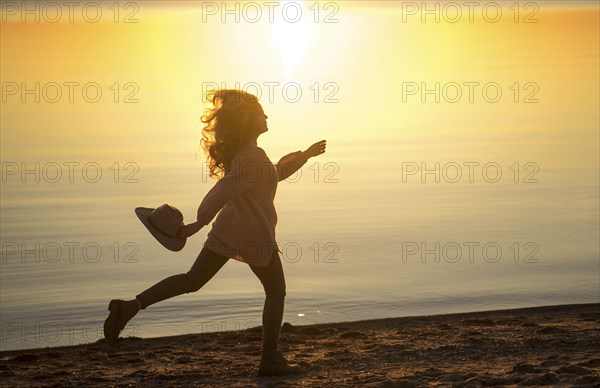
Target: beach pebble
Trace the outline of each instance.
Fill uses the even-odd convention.
[[[566,329],[554,326],[545,326],[535,331],[536,334],[561,334],[569,332]]]
[[[511,385],[515,383],[513,379],[501,377],[492,376],[488,375],[484,375],[480,376],[476,376],[469,379],[465,381],[465,387],[496,386]]]
[[[61,353],[57,352],[47,352],[43,353],[43,356],[49,358],[59,358],[63,355]]]
[[[592,375],[587,375],[589,376],[583,376],[577,379],[574,383],[579,386],[589,386],[598,387],[600,384],[600,377]]]
[[[580,365],[588,367],[596,367],[600,366],[600,358],[594,358],[589,360],[581,362],[578,364]]]
[[[521,364],[514,365],[512,371],[514,373],[535,373],[542,372],[542,370],[541,369],[529,364],[523,363]]]
[[[546,367],[551,366],[555,366],[559,365],[563,363],[563,360],[557,359],[549,359],[542,361],[540,364],[540,366],[544,366]]]
[[[459,373],[452,373],[441,377],[439,380],[439,381],[444,382],[460,382],[464,381],[464,377]]]
[[[422,384],[418,384],[413,381],[406,379],[400,379],[394,380],[388,379],[378,386],[382,388],[414,388],[422,386],[420,385]]]
[[[477,377],[474,377],[469,379],[465,382],[464,388],[474,388],[483,387],[484,385],[484,381]]]
[[[135,357],[133,358],[132,358],[124,360],[125,363],[132,364],[144,363],[145,361],[145,360],[139,357]]]
[[[426,369],[419,372],[421,374],[428,376],[436,377],[444,373],[443,372],[443,371],[439,369],[432,367],[430,367]]]
[[[301,334],[303,335],[312,336],[321,334],[321,330],[315,327],[307,327],[301,329]]]
[[[135,377],[148,375],[150,373],[146,370],[137,370],[125,376],[128,377]]]
[[[573,374],[582,375],[590,373],[590,369],[581,366],[575,365],[570,365],[572,364],[568,365],[565,365],[560,367],[555,371],[558,373],[569,373]]]
[[[92,376],[87,378],[89,378],[89,380],[96,382],[103,382],[103,383],[111,381],[110,379],[100,376]]]
[[[25,353],[12,358],[10,361],[14,362],[25,363],[36,362],[42,357],[38,355]]]
[[[536,385],[549,385],[557,383],[559,380],[557,376],[553,373],[549,372],[547,372],[540,376],[538,376],[532,377],[522,382],[521,381],[521,385],[527,385],[525,386]]]
[[[366,337],[366,334],[363,333],[358,331],[351,331],[347,332],[339,334],[339,337],[342,338],[359,338]]]
[[[492,319],[486,318],[484,319],[465,319],[461,322],[464,324],[471,325],[494,325],[495,323]]]
[[[530,338],[526,340],[522,343],[527,347],[532,348],[536,348],[545,346],[546,342],[546,341],[540,338]]]
[[[531,327],[540,326],[537,323],[533,322],[531,322],[527,321],[522,324],[522,326],[527,327]]]
[[[291,323],[287,322],[284,322],[280,329],[281,333],[289,333],[294,332],[296,331],[296,327],[294,327]]]

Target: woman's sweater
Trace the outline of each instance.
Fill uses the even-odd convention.
[[[224,256],[257,266],[266,267],[275,249],[281,252],[277,244],[275,230],[277,222],[277,215],[274,204],[274,199],[278,182],[287,178],[303,166],[308,158],[301,150],[283,156],[276,165],[272,164],[264,150],[253,143],[248,143],[239,150],[233,160],[231,170],[221,177],[206,195],[198,208],[197,219],[202,225],[206,225],[219,213],[203,246]]]

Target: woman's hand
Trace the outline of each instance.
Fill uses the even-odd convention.
[[[312,157],[317,156],[325,152],[326,144],[326,140],[322,140],[318,142],[317,142],[312,145],[306,150],[305,149],[304,153],[308,158]]]
[[[197,221],[196,222],[188,224],[189,225],[182,225],[178,231],[177,236],[177,237],[182,238],[186,238],[191,236],[198,232],[202,227],[203,225],[199,224],[201,223]]]

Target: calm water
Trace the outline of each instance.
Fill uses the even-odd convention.
[[[344,54],[348,65],[315,60],[308,53],[297,79],[335,80],[339,84],[338,104],[265,102],[270,131],[258,140],[273,161],[323,138],[329,140],[326,154],[305,164],[302,174],[279,184],[276,200],[279,218],[277,236],[282,247],[288,292],[284,321],[300,324],[574,303],[600,302],[598,142],[598,12],[541,11],[537,26],[397,26],[393,9],[367,8],[342,10],[340,28],[360,28],[363,33]],[[1,215],[2,255],[0,279],[1,350],[96,342],[100,337],[110,298],[130,298],[168,275],[187,271],[199,253],[209,230],[203,229],[178,253],[168,252],[153,239],[134,214],[134,207],[169,203],[181,209],[187,221],[193,219],[198,204],[214,182],[204,176],[200,160],[196,160],[200,106],[187,97],[200,95],[202,77],[191,69],[203,59],[187,53],[190,63],[174,62],[165,84],[144,78],[140,90],[141,103],[129,108],[108,103],[96,106],[4,103],[2,114],[2,160]],[[133,319],[125,334],[146,337],[237,329],[259,325],[264,295],[261,286],[246,264],[231,260],[202,290],[155,304]],[[482,102],[452,104],[401,100],[402,81],[437,80],[444,82],[498,82],[511,97],[494,104]],[[514,83],[536,82],[540,88],[536,104],[513,103],[508,87]],[[20,59],[6,60],[3,52],[3,78],[29,80],[44,72],[35,68],[17,69]],[[150,25],[167,30],[178,20],[194,24],[177,13]],[[186,45],[202,45],[202,37],[191,35],[190,41],[180,41],[180,52],[190,53]],[[159,39],[153,47],[157,56],[173,47]],[[32,169],[40,162],[40,183],[33,174],[22,175],[22,166]],[[3,46],[17,50],[14,38],[3,30]],[[160,63],[144,69],[149,77],[161,73]],[[69,64],[73,62],[58,47],[55,55]],[[320,71],[312,79],[306,75],[312,65]],[[422,173],[423,167],[433,171],[439,162],[438,183],[435,173]],[[70,183],[68,162],[76,162]],[[101,57],[103,48],[94,47],[90,53]],[[426,35],[412,35],[412,29],[427,31]],[[558,29],[571,23],[579,29]],[[57,164],[63,176],[55,180]],[[445,46],[433,38],[444,36]],[[25,39],[23,46],[39,44]],[[95,181],[97,167],[103,175]]]

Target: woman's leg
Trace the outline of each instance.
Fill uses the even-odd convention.
[[[266,295],[264,305],[262,317],[263,333],[263,349],[276,350],[278,346],[281,325],[282,323],[284,308],[284,301],[286,293],[286,288],[283,270],[280,257],[277,250],[273,250],[273,255],[268,266],[266,267],[250,266],[251,269],[261,282],[263,286]]]
[[[112,343],[116,342],[121,332],[124,328],[129,320],[133,318],[140,309],[144,309],[150,305],[155,303],[184,293],[188,293],[197,291],[212,278],[229,259],[203,247],[199,255],[190,270],[186,273],[174,275],[164,279],[148,289],[137,295],[135,299],[128,301],[114,299],[109,304],[109,308],[110,313],[104,324],[104,334],[107,342]]]
[[[199,255],[191,268],[187,273],[183,273],[171,276],[164,279],[136,296],[142,310],[155,303],[181,294],[195,292],[199,290],[204,285],[216,274],[229,259],[208,249],[204,246]]]
[[[286,288],[282,265],[278,251],[274,250],[269,264],[266,268],[262,267],[250,266],[252,270],[260,280],[263,285],[266,296],[264,306],[262,319],[263,329],[263,342],[261,360],[258,372],[258,376],[269,376],[276,375],[297,374],[303,372],[299,365],[290,365],[280,352],[278,348],[280,332],[283,316]]]

